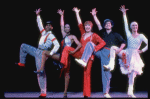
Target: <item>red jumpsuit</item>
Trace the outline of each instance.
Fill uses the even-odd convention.
[[[80,24],[78,25],[81,33],[81,37],[80,42],[82,45],[82,46],[76,53],[72,54],[71,55],[76,58],[80,59],[81,58],[85,48],[86,44],[90,41],[92,41],[96,46],[95,45],[95,50],[96,52],[106,45],[105,41],[98,35],[95,33],[91,34],[93,35],[89,37],[84,40],[84,35],[85,31],[83,25],[84,24]],[[83,95],[86,96],[90,97],[91,95],[91,69],[94,58],[94,55],[92,55],[87,64],[87,67],[84,68],[84,74],[83,89]],[[61,58],[61,61],[60,62],[66,66],[67,66],[69,54],[69,50],[72,51],[76,50],[75,49],[71,47],[67,46],[63,49],[63,50]]]

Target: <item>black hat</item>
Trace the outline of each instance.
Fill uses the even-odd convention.
[[[104,28],[106,23],[107,22],[111,22],[113,28],[114,25],[114,22],[113,21],[109,19],[105,19],[103,25]]]

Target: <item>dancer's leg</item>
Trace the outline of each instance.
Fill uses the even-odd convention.
[[[91,42],[88,42],[86,45],[86,46],[82,55],[81,59],[75,59],[76,61],[84,67],[86,67],[88,62],[90,58],[93,53],[95,46],[95,44]]]
[[[69,72],[64,74],[65,78],[64,76],[65,80],[65,85],[64,94],[64,98],[67,98],[67,92],[69,84],[70,77]],[[64,70],[64,72],[65,72],[65,71]]]
[[[110,71],[114,69],[115,62],[116,50],[119,49],[118,47],[114,46],[113,45],[110,49],[110,60],[108,65],[104,65],[104,68],[111,70]]]
[[[34,47],[27,44],[23,43],[20,48],[20,59],[19,63],[24,64],[26,63],[26,58],[27,54],[31,55],[31,56],[35,57],[37,48]],[[18,63],[18,65],[19,65],[19,64]]]
[[[91,60],[90,59],[87,65],[88,66],[84,68],[84,75],[83,88],[83,96],[88,97],[92,96],[91,95],[91,69],[93,61]]]
[[[68,58],[70,54],[69,53],[70,51],[74,51],[75,49],[71,47],[67,46],[65,46],[65,48],[63,50],[61,57],[60,63],[61,63],[65,66],[67,66],[68,62]],[[77,53],[71,54],[71,55],[76,58],[81,58],[82,54],[80,51],[75,52]]]
[[[37,74],[38,83],[41,90],[41,94],[46,94],[47,88],[46,89],[47,85],[46,80],[46,75],[45,71],[41,74]],[[37,70],[39,70],[41,66],[42,58],[42,52],[44,51],[37,50],[36,53],[36,57],[35,58],[36,62],[36,66]]]
[[[102,66],[108,64],[110,60],[109,53],[110,55],[110,50],[103,48],[103,49],[95,53],[96,57],[98,57],[99,58],[101,63],[101,67],[102,81],[103,89],[103,93],[105,97],[111,97],[109,94],[110,87],[110,83],[112,75],[110,71],[105,71],[104,67]]]
[[[119,47],[115,46],[112,46],[110,50],[110,60],[108,65],[104,65],[104,66],[105,69],[109,69],[111,72],[114,68],[115,64],[116,50],[119,50]],[[117,54],[121,59],[122,57],[122,53],[125,51],[123,50],[118,54]]]
[[[52,56],[49,55],[50,51],[43,51],[42,54],[42,60],[41,67],[37,72],[43,71],[45,66],[45,63],[49,56],[52,60],[53,59],[57,61],[59,61],[60,57],[60,54],[55,54]]]
[[[137,73],[133,71],[129,74],[128,75],[128,80],[129,78],[128,82],[129,86],[128,84],[128,95],[132,97],[135,97],[133,93],[134,87],[134,81],[137,74]]]
[[[88,42],[86,45],[86,46],[82,55],[81,60],[83,60],[86,64],[88,62],[90,57],[91,57],[92,53],[93,53],[95,44],[91,42]]]

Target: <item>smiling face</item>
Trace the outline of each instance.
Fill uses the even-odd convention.
[[[48,32],[46,31],[51,31],[53,28],[51,24],[47,24],[45,27],[45,31]]]
[[[67,33],[70,33],[70,25],[68,24],[67,23],[64,27],[64,31]]]
[[[84,23],[85,31],[87,32],[91,32],[92,31],[93,23],[91,21],[87,21]]]
[[[86,24],[85,27],[85,31],[87,32],[91,32],[92,29],[90,25],[88,24]]]
[[[110,21],[109,21],[105,23],[105,29],[108,30],[109,30],[113,27]]]
[[[138,30],[138,23],[134,21],[134,22],[131,23],[130,27],[132,31],[137,32]]]

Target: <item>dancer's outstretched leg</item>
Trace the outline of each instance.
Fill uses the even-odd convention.
[[[91,42],[88,42],[86,45],[86,46],[82,55],[81,59],[74,59],[84,67],[86,67],[89,60],[94,50],[95,44]]]
[[[45,65],[45,63],[49,56],[52,60],[53,59],[57,61],[59,61],[60,57],[60,54],[55,54],[51,56],[50,57],[50,53],[49,55],[50,51],[43,51],[42,54],[42,60],[40,69],[36,71],[33,72],[38,73],[43,73]]]
[[[108,65],[104,65],[103,67],[108,70],[112,71],[114,69],[115,61],[116,54],[116,50],[120,49],[119,48],[115,46],[112,46],[110,49],[110,61]],[[119,52],[119,54],[120,54],[120,53]]]
[[[31,56],[35,57],[37,48],[34,47],[24,43],[20,46],[20,59],[19,63],[15,63],[20,66],[25,67],[26,59],[27,54],[31,55]]]

